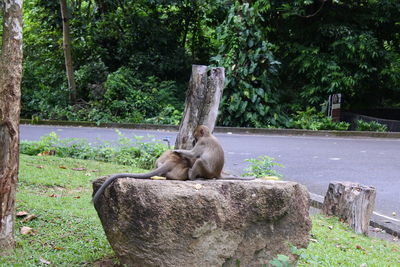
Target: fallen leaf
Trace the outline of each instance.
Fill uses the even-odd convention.
[[[36,168],[43,169],[45,167],[41,165],[37,165],[39,166],[36,166]]]
[[[23,222],[27,222],[32,220],[38,217],[36,216],[38,215],[32,214],[26,217],[22,220],[20,221]]]
[[[362,246],[358,245],[356,245],[356,249],[361,250],[365,250]]]
[[[72,168],[72,170],[79,171],[84,171],[87,169],[83,167],[78,167],[80,168]]]
[[[41,257],[39,258],[41,259],[39,259],[41,263],[48,265],[52,264],[51,263],[51,262],[46,260]]]
[[[333,230],[333,226],[329,226],[327,227],[331,230]]]
[[[20,231],[20,232],[22,235],[26,235],[32,232],[33,232],[33,228],[27,227],[28,226],[23,226]]]
[[[316,243],[318,243],[318,240],[316,239],[310,238],[309,241]]]
[[[92,176],[92,174],[90,173],[86,173],[85,176]]]
[[[58,250],[64,250],[64,248],[56,246],[54,246],[53,249]]]
[[[359,266],[362,267],[367,267],[367,264],[365,263],[363,263]]]
[[[51,156],[55,155],[56,151],[54,150],[50,150],[48,151],[44,151],[38,154],[37,156]]]
[[[80,199],[80,196],[76,196],[73,198],[77,199]]]
[[[99,172],[99,170],[91,170],[91,172]]]
[[[28,213],[27,211],[19,211],[21,212],[17,212],[16,215],[18,217],[23,217],[29,214]]]
[[[64,169],[68,169],[64,166],[59,166],[59,168]]]
[[[48,196],[50,197],[59,197],[59,196],[55,194],[51,194],[51,195]]]
[[[382,232],[382,229],[380,228],[374,228],[373,227],[372,232]]]

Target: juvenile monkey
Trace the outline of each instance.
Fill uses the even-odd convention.
[[[208,127],[204,125],[200,125],[196,127],[194,132],[195,144],[192,150],[172,150],[179,154],[184,158],[187,158],[190,162],[194,163],[191,169],[189,169],[188,174],[190,180],[193,180],[197,178],[204,178],[208,179],[217,178],[221,178],[221,173],[223,168],[224,162],[224,152],[219,142],[216,137],[212,135]]]
[[[179,154],[173,151],[169,150],[163,153],[156,161],[156,169],[150,172],[141,174],[127,173],[123,173],[111,175],[101,186],[97,191],[94,196],[92,200],[93,203],[96,203],[101,194],[103,193],[107,186],[111,184],[115,180],[119,178],[126,178],[147,179],[153,176],[164,176],[168,179],[175,180],[188,180],[188,171],[191,165],[191,161],[186,158],[181,157]]]

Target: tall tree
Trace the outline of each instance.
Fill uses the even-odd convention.
[[[3,0],[3,31],[2,48],[0,58],[0,161],[0,255],[15,246],[14,234],[15,216],[15,203],[16,187],[18,179],[19,155],[19,129],[20,109],[22,65],[22,10],[23,0]]]
[[[73,63],[71,51],[71,45],[69,25],[69,19],[68,14],[67,1],[65,0],[60,0],[61,11],[63,28],[63,43],[65,62],[67,76],[69,89],[69,96],[70,104],[75,104],[76,102],[76,88],[74,76]]]

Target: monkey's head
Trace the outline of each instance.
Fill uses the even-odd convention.
[[[199,139],[203,137],[210,136],[210,131],[208,127],[204,125],[198,125],[195,130],[193,135],[194,137],[193,145],[195,145],[195,144]]]

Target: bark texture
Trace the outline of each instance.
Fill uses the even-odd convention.
[[[71,51],[71,44],[70,37],[69,22],[67,5],[67,1],[65,0],[60,0],[61,13],[62,17],[63,27],[63,45],[65,61],[66,70],[69,89],[69,100],[71,104],[75,104],[76,102],[76,86],[74,77],[73,62]]]
[[[15,246],[14,234],[15,220],[15,200],[16,188],[18,180],[19,154],[19,124],[21,91],[20,90],[22,70],[22,0],[4,0],[4,6],[3,43],[1,51],[0,66],[0,254],[4,253]]]
[[[193,133],[196,127],[202,124],[208,126],[212,133],[214,129],[217,117],[221,97],[223,92],[225,76],[224,72],[224,68],[220,67],[208,69],[208,66],[198,65],[192,65],[192,72],[187,93],[183,118],[180,125],[178,135],[176,139],[175,148],[178,149],[191,149],[193,146]]]
[[[288,255],[293,263],[297,258],[292,253],[289,244],[302,248],[307,246],[311,227],[308,210],[309,206],[309,197],[305,186],[292,182],[259,180],[245,181],[223,181],[219,180],[207,181],[165,181],[130,179],[118,179],[104,192],[95,206],[110,244],[122,263],[128,266],[226,266],[263,266],[279,254]],[[94,181],[94,192],[98,189],[106,177]]]
[[[347,222],[353,230],[358,233],[362,233],[368,236],[368,229],[371,216],[373,212],[375,202],[376,192],[375,188],[350,182],[333,182],[329,184],[329,186],[324,201],[323,213],[330,216],[337,216]]]

